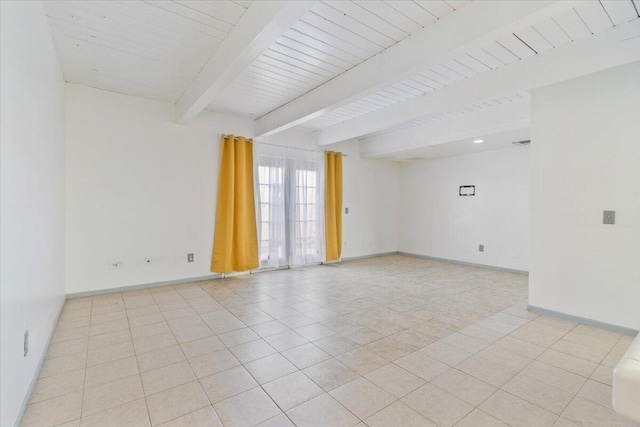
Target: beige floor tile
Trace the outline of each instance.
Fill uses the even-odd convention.
[[[264,338],[274,335],[290,331],[290,328],[280,322],[276,320],[271,321],[251,326],[252,330],[261,337]]]
[[[206,395],[197,380],[147,397],[147,404],[152,424],[155,426],[193,412],[210,405]]]
[[[564,418],[560,417],[554,424],[553,427],[580,427],[579,425],[575,423]]]
[[[142,354],[137,356],[137,360],[140,372],[145,372],[185,360],[185,357],[181,349],[177,344],[173,346],[167,347]]]
[[[350,411],[361,419],[365,419],[394,402],[396,398],[371,382],[364,378],[360,378],[339,387],[330,392],[331,395]]]
[[[82,327],[72,328],[73,329],[57,330],[53,335],[51,341],[53,343],[58,343],[76,339],[89,337],[90,326],[82,326]]]
[[[614,426],[619,427],[632,426],[637,427],[637,423],[627,419],[617,414],[612,410],[603,406],[586,400],[576,396],[563,413],[562,417],[580,426]]]
[[[249,342],[230,348],[230,350],[241,363],[246,363],[277,353],[277,351],[262,339]]]
[[[576,394],[587,380],[585,378],[567,371],[542,363],[536,361],[525,368],[522,372],[522,374],[533,378],[537,380],[565,391],[572,394]]]
[[[89,334],[91,338],[92,337],[98,335],[120,331],[129,329],[129,321],[126,319],[122,319],[111,322],[107,322],[98,324],[91,325]]]
[[[146,396],[154,394],[176,386],[188,383],[196,379],[196,378],[188,362],[185,360],[153,370],[143,372],[141,376],[144,392]]]
[[[218,351],[226,348],[222,341],[217,337],[213,336],[189,342],[180,344],[185,356],[189,359]]]
[[[190,307],[189,307],[179,309],[170,311],[166,311],[162,313],[163,317],[169,322],[169,321],[182,318],[196,315],[196,312]]]
[[[228,347],[232,347],[260,339],[260,337],[248,327],[240,329],[218,335],[221,341]]]
[[[286,330],[288,331],[276,334],[265,337],[264,340],[277,350],[281,352],[304,344],[309,342],[309,341],[295,332],[290,330]]]
[[[138,365],[136,359],[133,355],[132,357],[121,359],[87,368],[86,373],[86,377],[84,387],[92,387],[135,375],[139,374]]]
[[[517,374],[517,372],[502,365],[482,358],[477,356],[472,356],[456,366],[457,369],[476,378],[496,387],[500,387],[507,382]]]
[[[426,384],[403,398],[402,402],[416,410],[426,417],[440,426],[452,426],[463,418],[473,410],[473,406],[442,390],[430,384]]]
[[[115,293],[66,301],[25,419],[71,427],[92,423],[116,421],[120,425],[146,424],[140,391],[151,393],[146,400],[153,424],[221,426],[204,388],[218,404],[231,400],[230,408],[246,405],[237,395],[261,395],[266,407],[275,407],[275,400],[301,426],[380,425],[448,425],[457,420],[459,426],[472,426],[538,423],[548,426],[553,412],[555,426],[625,424],[609,409],[613,367],[632,341],[631,337],[527,311],[527,278],[520,275],[398,255],[347,263]],[[294,425],[279,409],[270,413],[247,410],[238,419],[268,427]],[[376,410],[376,400],[388,394],[393,399],[414,397],[414,408],[397,401],[369,415],[364,423],[324,391],[331,390],[361,415]],[[138,382],[116,389],[116,385],[133,377]],[[493,414],[471,407],[492,407]],[[369,389],[357,393],[358,385]]]
[[[551,346],[563,336],[566,334],[566,330],[561,329],[537,322],[535,320],[518,329],[510,334],[513,337],[532,343],[545,347]]]
[[[392,363],[368,373],[365,376],[368,380],[380,387],[397,398],[403,397],[424,384],[425,380],[403,369]]]
[[[408,406],[399,401],[397,401],[383,409],[366,419],[366,425],[370,427],[387,427],[391,426],[414,427],[436,427],[437,425],[429,420],[419,413]]]
[[[81,419],[80,427],[111,427],[116,426],[139,427],[146,427],[151,426],[145,399],[140,399],[132,402],[109,409]]]
[[[581,389],[577,395],[582,398],[591,402],[599,404],[612,410],[612,387],[592,380],[588,380]]]
[[[213,332],[210,329],[206,324],[202,324],[197,326],[173,330],[173,334],[179,343],[185,343],[204,338],[214,336]]]
[[[454,426],[459,427],[509,427],[509,426],[496,418],[484,412],[479,409],[475,409],[459,422]]]
[[[555,422],[558,416],[539,407],[510,394],[499,390],[492,396],[479,406],[480,409],[514,427],[537,427],[552,426]]]
[[[295,372],[263,385],[264,389],[282,410],[286,411],[299,405],[324,393],[322,389],[301,372]]]
[[[472,325],[458,331],[458,333],[468,336],[472,338],[487,342],[488,343],[492,343],[496,342],[505,337],[505,334],[483,327],[477,324]]]
[[[441,341],[437,341],[420,350],[428,356],[450,366],[454,366],[473,355],[471,353],[444,343]]]
[[[399,359],[394,362],[397,365],[427,381],[429,381],[449,369],[449,366],[443,363],[431,358],[425,353],[421,351],[417,351]]]
[[[297,371],[298,369],[284,357],[280,354],[274,354],[269,356],[256,360],[246,364],[245,367],[258,382],[260,385]]]
[[[98,314],[93,314],[91,317],[91,325],[96,325],[102,323],[110,322],[120,320],[127,320],[127,315],[125,311],[117,311],[115,312],[106,313]]]
[[[547,349],[543,354],[539,356],[537,360],[544,363],[588,378],[595,370],[599,364],[551,349]]]
[[[284,351],[280,354],[284,356],[296,366],[300,369],[303,369],[310,366],[330,358],[331,356],[310,342]]]
[[[368,373],[386,365],[389,363],[387,360],[370,351],[365,348],[359,348],[343,354],[336,357],[336,359],[361,375]]]
[[[360,375],[335,359],[330,359],[307,368],[303,372],[317,384],[327,392],[360,377]]]
[[[87,363],[87,353],[85,352],[56,357],[46,358],[40,371],[39,378],[43,378],[60,375],[69,372],[84,369]]]
[[[203,378],[226,370],[240,365],[240,363],[230,351],[225,349],[206,354],[190,359],[189,362],[197,378]]]
[[[518,354],[525,356],[529,358],[537,358],[547,350],[545,347],[512,337],[513,336],[505,336],[505,337],[495,342],[494,346],[500,347]]]
[[[495,387],[456,369],[450,369],[430,382],[432,384],[444,390],[453,395],[474,406],[477,406],[485,400],[497,390]]]
[[[206,407],[198,410],[165,423],[161,424],[161,427],[223,427],[221,422],[211,405]]]
[[[126,342],[130,342],[132,338],[130,332],[127,328],[126,330],[122,330],[93,336],[89,338],[89,350],[92,350],[100,348],[107,347],[121,343]]]
[[[80,419],[82,402],[82,392],[80,391],[36,403],[30,404],[27,407],[21,425],[23,427],[45,427],[54,426],[78,419]]]
[[[574,395],[565,391],[536,380],[536,379],[523,375],[518,375],[504,385],[502,389],[512,394],[555,414],[560,415],[574,397]]]
[[[149,336],[142,336],[138,338],[134,338],[134,346],[136,354],[142,354],[151,351],[163,348],[172,346],[177,344],[177,342],[170,330]]]
[[[533,362],[533,359],[523,355],[501,347],[494,344],[482,350],[475,355],[477,356],[496,363],[515,371],[520,371]]]
[[[70,355],[78,353],[85,352],[88,350],[88,338],[80,338],[74,340],[66,341],[58,343],[51,343],[47,351],[47,358],[51,358]]]
[[[85,389],[83,394],[82,409],[82,416],[85,417],[144,397],[141,380],[139,375],[135,375],[130,377],[125,378],[97,386]]]
[[[47,377],[39,379],[29,401],[30,404],[57,397],[83,390],[84,386],[85,371],[81,369],[74,371],[68,372],[60,375]]]
[[[364,347],[391,362],[414,352],[420,348],[418,346],[407,343],[404,341],[393,336],[390,336],[371,343]]]
[[[259,424],[255,427],[296,427],[289,419],[285,414],[282,413],[274,417]]]
[[[323,394],[296,407],[288,411],[287,414],[297,427],[351,427],[358,423],[359,419],[328,394]]]
[[[306,339],[310,341],[315,341],[335,334],[334,331],[324,326],[319,323],[312,324],[295,329],[297,333]]]
[[[440,340],[443,343],[457,348],[466,352],[474,354],[480,351],[485,348],[489,345],[486,341],[470,337],[466,335],[458,333],[454,333]]]
[[[157,323],[151,323],[146,325],[138,326],[131,326],[131,337],[135,339],[142,337],[149,337],[153,335],[165,334],[171,331],[167,322],[159,322]]]
[[[131,341],[127,341],[107,347],[89,350],[86,360],[87,367],[90,367],[113,361],[130,357],[135,355],[134,347]]]
[[[141,307],[129,309],[126,310],[126,314],[130,321],[133,318],[156,313],[161,313],[157,305],[151,305],[149,306]]]
[[[341,354],[360,348],[360,346],[354,342],[343,336],[337,334],[314,341],[314,344],[332,356],[335,357]]]
[[[258,384],[255,380],[244,367],[236,367],[199,380],[210,401],[213,403],[223,400],[258,386]]]
[[[613,372],[613,368],[608,366],[603,365],[599,365],[594,371],[590,378],[595,381],[612,386]]]
[[[253,426],[276,416],[282,412],[261,388],[256,388],[214,404],[214,408],[222,422],[226,426]]]

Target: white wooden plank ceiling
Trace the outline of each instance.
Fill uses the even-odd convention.
[[[610,1],[587,1],[558,15],[509,34],[505,34],[490,42],[455,57],[450,60],[385,89],[344,106],[305,123],[303,127],[307,129],[318,130],[376,111],[472,77],[542,53],[548,50],[586,37],[612,27],[638,18],[638,12],[631,0]]]
[[[249,1],[143,0],[55,1],[44,2],[66,81],[136,96],[176,103],[217,52],[223,52],[242,25],[237,25],[253,2]],[[442,25],[467,12],[456,12],[470,3],[464,0],[318,0],[311,3],[282,28],[289,29],[273,33],[255,59],[225,88],[207,108],[212,111],[235,113],[260,117],[298,98],[299,103],[310,92],[362,63],[391,52],[383,52],[401,41],[412,42],[411,36],[434,24]],[[379,113],[439,90],[476,77],[540,55],[559,47],[638,19],[638,0],[591,0],[576,3],[575,7],[564,7],[562,12],[546,14],[539,22],[531,20],[517,28],[491,33],[491,39],[469,44],[422,70],[418,68],[391,84],[357,99],[305,122],[300,127],[322,132],[353,119],[368,119],[368,114]],[[378,135],[453,117],[508,100],[499,96],[455,111],[444,111],[369,135]],[[440,34],[445,27],[433,26],[434,34]]]
[[[239,76],[237,80],[225,90],[220,98],[209,106],[209,110],[240,113],[260,116],[290,101],[354,67],[444,16],[463,6],[465,2],[393,0],[387,1],[342,1],[319,1],[271,47]]]
[[[230,32],[252,1],[142,1],[136,0],[120,1],[108,0],[104,1],[44,1],[54,41],[66,81],[131,95],[175,103]]]
[[[379,136],[393,133],[398,131],[407,129],[454,118],[484,110],[498,106],[508,105],[513,102],[526,101],[530,100],[530,91],[524,90],[512,94],[497,96],[478,101],[461,108],[428,115],[421,119],[407,122],[400,125],[388,128],[359,138],[360,141],[366,141]]]

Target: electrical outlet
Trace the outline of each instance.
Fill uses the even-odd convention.
[[[144,260],[144,265],[146,266],[150,266],[152,265],[152,261],[151,258],[147,257],[145,257]]]
[[[346,248],[347,244],[347,241],[344,241],[344,245]]]
[[[194,260],[194,254],[192,253],[188,253],[187,256],[187,262],[193,262]]]
[[[23,357],[26,357],[28,353],[29,348],[28,337],[28,331],[27,329],[24,333],[23,350]]]
[[[484,252],[484,245],[482,244],[479,245],[479,250],[480,252]]]
[[[347,207],[345,207],[345,214],[349,214],[349,208]]]

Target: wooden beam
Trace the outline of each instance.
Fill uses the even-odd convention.
[[[286,31],[307,12],[315,1],[298,1],[270,0],[270,1],[253,1],[238,22],[176,103],[176,120],[182,124],[186,124],[203,110],[208,105],[247,67],[267,49]]]
[[[541,21],[576,5],[580,1],[474,1],[437,21],[326,83],[256,120],[256,135],[270,135],[303,123],[414,75],[442,62],[457,53],[462,53],[469,48]]]
[[[544,53],[474,77],[460,81],[420,97],[410,99],[404,102],[315,132],[318,145],[327,145],[350,139],[357,138],[435,113],[450,111],[496,95],[506,95],[520,91],[532,89],[635,61],[640,59],[640,18],[594,35],[556,48]]]
[[[360,144],[360,156],[367,158],[383,157],[435,145],[448,143],[467,139],[470,144],[474,138],[530,127],[530,100],[526,99],[512,102],[460,115],[452,118],[392,132],[364,139]]]

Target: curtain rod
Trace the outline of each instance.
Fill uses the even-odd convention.
[[[245,138],[245,140],[252,143],[253,142],[253,138]],[[221,135],[222,138],[226,138],[230,137],[230,135],[222,134]],[[236,135],[234,138],[234,141],[237,141],[239,139]]]
[[[276,147],[293,149],[297,150],[315,152],[319,152],[319,150],[308,149],[288,146],[269,143],[260,141],[255,141],[263,145],[267,145]],[[229,137],[230,135],[221,134],[222,137],[225,138]],[[253,138],[249,139],[245,139],[253,144]],[[343,157],[348,157],[348,155],[343,153],[342,154]],[[234,140],[237,141],[239,137],[234,137]]]

